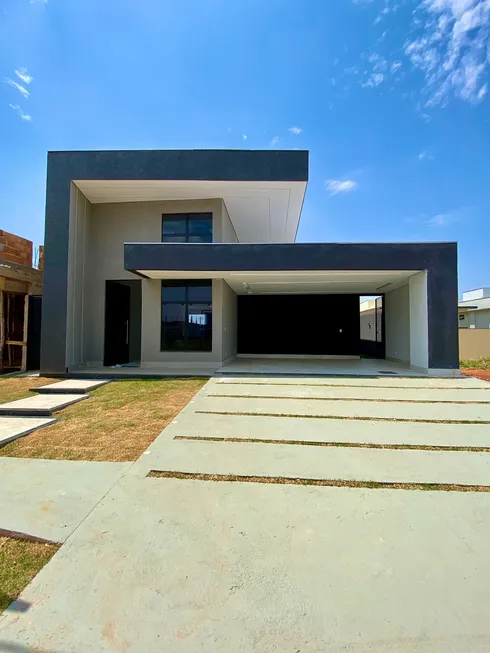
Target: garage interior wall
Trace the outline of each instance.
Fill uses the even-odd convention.
[[[289,355],[360,356],[360,316],[358,295],[329,294],[299,295],[239,295],[238,300],[238,354],[259,355]]]
[[[385,293],[384,299],[385,321],[386,358],[398,362],[406,364],[410,364],[410,297],[409,284],[397,289]]]

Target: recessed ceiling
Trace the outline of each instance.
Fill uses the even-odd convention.
[[[350,293],[364,295],[385,293],[407,284],[409,277],[418,272],[413,270],[405,271],[330,271],[320,272],[316,271],[294,272],[235,272],[228,271],[202,272],[175,271],[169,272],[158,270],[141,270],[141,274],[152,279],[171,279],[216,278],[224,279],[238,295],[251,294],[325,294]]]
[[[147,180],[143,181],[85,180],[73,181],[91,203],[104,203],[223,198],[240,243],[270,242],[294,242],[299,221],[307,182],[244,182]]]

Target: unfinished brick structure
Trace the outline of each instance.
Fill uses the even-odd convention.
[[[42,292],[42,276],[43,252],[40,247],[38,269],[33,268],[33,242],[0,229],[0,373],[17,369],[25,370],[28,363],[28,337],[31,330],[30,340],[31,351],[39,346],[33,342],[38,339],[40,326],[40,322],[32,328],[33,322],[30,310],[39,313],[40,309],[40,296]]]
[[[19,264],[24,265],[28,267],[32,267],[33,247],[33,242],[26,239],[0,229],[0,259]]]

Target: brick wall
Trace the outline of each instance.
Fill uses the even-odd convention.
[[[41,270],[41,272],[44,268],[44,246],[40,245],[39,248],[38,271],[39,270]]]
[[[32,268],[33,242],[0,229],[0,258],[7,261],[24,265]]]

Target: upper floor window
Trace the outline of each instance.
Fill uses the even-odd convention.
[[[162,217],[162,242],[185,243],[212,243],[212,213],[181,213],[179,214],[164,214]]]

